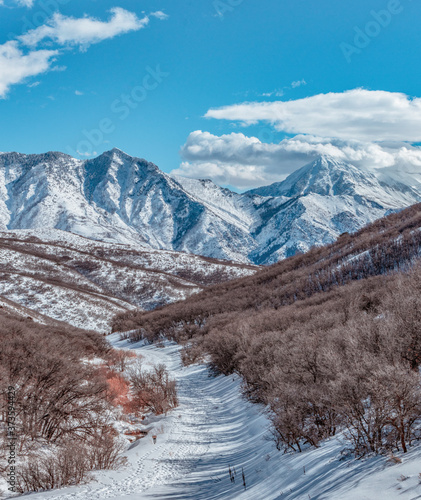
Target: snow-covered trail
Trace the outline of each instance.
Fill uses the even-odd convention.
[[[71,500],[141,500],[145,499],[172,500],[212,500],[221,499],[258,500],[313,499],[351,500],[402,499],[413,500],[421,498],[421,487],[417,476],[421,471],[421,448],[414,448],[400,465],[391,465],[383,458],[364,460],[339,460],[343,444],[336,438],[327,442],[319,449],[306,451],[300,454],[282,454],[275,449],[273,443],[267,439],[268,423],[257,407],[243,400],[240,394],[240,381],[235,377],[209,377],[206,366],[198,365],[186,368],[181,366],[178,346],[169,345],[164,348],[149,346],[137,347],[118,340],[118,336],[111,336],[112,342],[118,347],[137,349],[144,357],[144,363],[164,363],[178,382],[180,405],[171,415],[156,420],[149,435],[133,444],[127,453],[129,465],[121,471],[104,471],[95,474],[96,481],[83,486],[30,495],[30,499]],[[230,481],[228,470],[229,466],[236,471],[235,483]],[[243,468],[248,489],[243,488],[241,475]],[[157,435],[155,446],[151,437]]]

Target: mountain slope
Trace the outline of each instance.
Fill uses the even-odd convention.
[[[97,242],[59,230],[21,230],[0,232],[0,304],[2,308],[24,317],[31,317],[37,322],[53,324],[57,321],[64,321],[72,325],[104,332],[109,332],[109,322],[114,315],[139,308],[147,310],[172,302],[184,299],[210,285],[255,272],[254,266],[233,264],[181,253],[140,249],[127,245]]]
[[[390,172],[379,172],[378,176],[328,157],[323,157],[295,172],[282,182],[240,194],[219,187],[209,180],[196,180],[170,176],[160,171],[157,166],[144,160],[129,156],[116,148],[92,160],[82,161],[60,153],[47,153],[42,155],[0,154],[0,230],[38,229],[43,228],[59,229],[100,241],[134,245],[138,248],[171,250],[246,263],[269,264],[300,251],[305,251],[315,245],[332,242],[341,232],[353,232],[392,211],[404,208],[421,200],[421,190],[410,175],[398,178]]]
[[[176,333],[180,321],[200,322],[200,318],[208,318],[201,328],[205,331],[210,327],[209,317],[219,317],[218,328],[225,324],[236,324],[236,320],[230,318],[243,314],[245,318],[249,312],[269,310],[280,311],[283,307],[308,298],[319,293],[337,289],[351,282],[373,277],[392,274],[396,271],[408,269],[421,255],[421,204],[417,204],[398,213],[394,213],[367,226],[353,235],[343,234],[335,243],[312,250],[302,255],[296,255],[270,266],[261,269],[252,275],[210,287],[191,299],[185,300],[181,309],[178,304],[170,305],[159,311],[124,313],[114,320],[114,331],[133,330],[141,326],[153,336],[162,328],[174,329]]]
[[[373,173],[359,169],[352,165],[324,155],[311,163],[294,172],[283,182],[273,184],[269,186],[249,191],[248,193],[275,197],[284,196],[290,198],[315,194],[322,196],[350,196],[364,198],[373,202],[377,202],[380,206],[392,208],[398,207],[405,203],[413,204],[419,196],[419,192],[403,184],[392,187],[385,183],[381,184]]]

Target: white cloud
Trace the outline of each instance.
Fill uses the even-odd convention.
[[[421,98],[412,98],[402,93],[395,93],[384,91],[372,91],[361,89],[356,89],[347,92],[322,94],[298,100],[269,102],[260,103],[256,102],[239,104],[210,110],[206,113],[206,117],[240,122],[247,125],[262,122],[267,122],[275,126],[277,130],[283,131],[294,134],[307,134],[328,137],[335,137],[347,140],[374,141],[402,141],[417,142],[421,141]]]
[[[75,95],[79,96],[83,96],[84,94],[84,93],[78,90],[75,90]]]
[[[34,3],[35,0],[15,0],[15,3],[19,6],[31,8],[33,7]],[[0,6],[1,6],[5,5],[4,0],[0,0]]]
[[[45,50],[31,51],[25,54],[20,50],[16,41],[10,41],[0,46],[0,98],[4,98],[12,85],[20,83],[29,77],[43,73],[49,70],[56,55],[58,55],[58,51],[54,50]]]
[[[174,173],[195,178],[212,178],[217,184],[230,185],[242,189],[266,185],[283,180],[287,175],[321,155],[329,155],[366,169],[396,167],[417,171],[421,174],[421,148],[410,146],[406,144],[379,144],[370,142],[350,141],[299,135],[291,139],[286,139],[277,144],[264,143],[254,137],[248,137],[240,133],[233,133],[217,137],[208,132],[196,131],[189,136],[181,151],[184,162]]]
[[[95,151],[91,152],[93,153],[86,152],[82,152],[78,150],[78,152],[77,150],[78,155],[88,157],[95,157],[99,154]]]
[[[61,51],[49,49],[53,44],[64,46],[79,46],[83,51],[91,44],[100,42],[118,35],[143,28],[149,23],[149,17],[138,18],[136,14],[121,8],[116,7],[110,10],[111,15],[109,20],[105,22],[86,16],[82,18],[67,17],[57,13],[44,25],[30,31],[19,37],[0,46],[0,99],[5,97],[11,86],[22,82],[28,77],[37,75],[49,71],[65,71],[65,66],[51,66],[56,57]],[[36,50],[35,48],[41,41],[47,41],[49,50]],[[159,19],[166,19],[167,15],[162,12],[158,11],[150,14]],[[30,7],[34,1],[31,0],[17,0],[23,5]],[[26,46],[30,48],[29,52],[21,47]],[[75,95],[80,95],[77,90]],[[39,83],[35,82],[32,87]]]
[[[277,97],[281,97],[284,95],[284,91],[282,90],[275,90],[271,92],[267,92],[260,94],[263,97],[270,97],[274,96]]]
[[[170,17],[167,14],[162,11],[155,11],[157,12],[153,12],[149,15],[152,17],[155,17],[160,20],[166,20]]]
[[[26,45],[31,46],[35,46],[45,39],[51,40],[60,45],[77,45],[83,48],[87,48],[91,44],[97,43],[115,36],[144,28],[149,22],[149,17],[138,18],[136,14],[119,7],[116,7],[110,10],[111,16],[109,20],[104,22],[94,18],[86,16],[82,18],[68,17],[56,12],[46,24],[34,29],[19,37],[20,41]]]
[[[307,82],[303,79],[298,81],[294,81],[291,83],[291,87],[294,89],[298,87],[307,85]]]

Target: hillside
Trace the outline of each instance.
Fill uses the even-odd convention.
[[[255,267],[173,252],[148,250],[130,245],[97,242],[59,230],[23,230],[0,232],[0,303],[3,308],[25,317],[31,317],[38,322],[54,324],[59,320],[72,325],[109,333],[109,322],[115,314],[139,308],[146,310],[188,297],[210,285],[255,272]]]
[[[192,300],[144,314],[136,311],[121,315],[114,320],[114,330],[127,331],[140,326],[153,336],[160,328],[171,330],[172,326],[186,318],[185,323],[219,315],[224,318],[224,322],[229,322],[229,315],[245,311],[268,309],[278,309],[283,306],[308,298],[315,294],[328,291],[339,285],[343,285],[355,280],[387,274],[399,270],[405,270],[420,255],[421,245],[421,203],[400,212],[374,222],[355,234],[344,233],[335,243],[300,254],[263,269],[251,277],[235,280],[209,289],[199,294]]]

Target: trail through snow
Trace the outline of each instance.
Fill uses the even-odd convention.
[[[164,363],[178,382],[180,406],[169,415],[153,422],[148,436],[134,443],[126,453],[130,464],[121,471],[103,471],[95,474],[96,481],[82,486],[29,495],[32,500],[44,499],[55,500],[141,500],[145,499],[172,500],[214,500],[218,499],[261,500],[323,499],[342,500],[381,500],[398,499],[410,500],[421,499],[421,487],[418,476],[421,471],[421,447],[415,447],[403,459],[403,464],[391,465],[384,456],[357,461],[351,458],[340,460],[343,447],[340,437],[326,442],[321,448],[297,454],[284,454],[276,450],[272,442],[267,439],[269,423],[258,407],[241,399],[239,377],[210,377],[205,365],[197,365],[186,368],[181,365],[178,346],[172,344],[162,348],[151,346],[138,346],[118,341],[118,334],[110,338],[115,347],[135,349],[143,355],[146,363]],[[228,468],[236,471],[235,482],[230,482]],[[244,470],[247,488],[242,483],[242,469]],[[151,438],[155,433],[157,437],[156,445]]]

